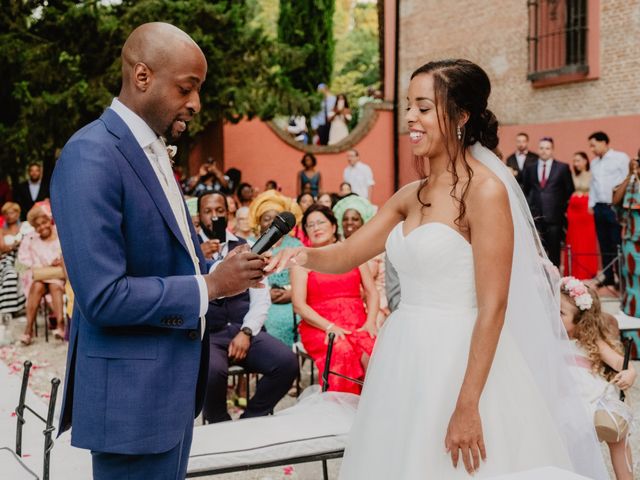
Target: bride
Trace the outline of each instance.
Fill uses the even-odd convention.
[[[421,179],[400,189],[370,222],[344,242],[318,249],[297,248],[279,252],[266,267],[267,273],[292,266],[330,273],[346,272],[385,250],[400,276],[402,303],[383,325],[369,364],[366,381],[340,472],[341,479],[437,479],[480,478],[554,465],[595,479],[608,478],[591,421],[575,392],[567,365],[571,360],[557,302],[557,277],[541,247],[526,202],[511,174],[490,150],[498,145],[496,117],[486,108],[491,87],[488,77],[480,67],[466,60],[447,60],[428,63],[411,74],[406,115],[411,145]]]

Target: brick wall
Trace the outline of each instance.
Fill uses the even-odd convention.
[[[400,65],[399,86],[401,98],[405,98],[411,71],[430,60],[454,57],[465,57],[481,65],[488,73],[492,81],[493,90],[490,100],[490,107],[503,124],[533,124],[640,114],[640,56],[637,51],[640,38],[640,0],[594,0],[600,15],[599,56],[599,77],[593,80],[534,89],[526,77],[528,57],[527,50],[528,17],[526,0],[400,0]],[[406,131],[405,123],[401,121],[401,132]]]

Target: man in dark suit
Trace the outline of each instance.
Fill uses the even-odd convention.
[[[522,132],[517,134],[516,139],[516,151],[507,158],[506,164],[512,171],[516,180],[522,188],[523,184],[523,172],[525,168],[537,162],[538,155],[528,150],[529,137],[527,133]]]
[[[75,295],[59,433],[72,427],[71,445],[91,450],[94,480],[185,478],[195,417],[202,407],[209,357],[209,342],[204,319],[210,300],[236,295],[263,280],[264,259],[245,248],[222,261],[215,270],[207,274],[206,263],[177,182],[173,176],[164,138],[173,141],[186,129],[186,124],[200,109],[199,91],[207,72],[206,59],[197,44],[184,32],[166,23],[148,23],[133,30],[122,50],[122,87],[119,95],[101,117],[76,133],[66,145],[56,165],[52,181],[52,210],[57,223],[66,269]]]
[[[203,411],[204,420],[210,423],[231,420],[227,410],[227,387],[228,369],[231,362],[241,366],[249,372],[262,374],[262,378],[258,381],[255,394],[248,400],[242,419],[271,414],[275,406],[287,392],[298,374],[298,361],[290,347],[268,333],[263,328],[271,303],[269,290],[264,288],[250,288],[236,295],[212,301],[206,316],[210,339],[210,353],[209,376]],[[204,193],[198,200],[201,230],[200,237],[203,245],[214,240],[215,235],[221,237],[212,224],[212,217],[221,221],[220,233],[226,224],[228,209],[226,197],[219,192]],[[224,238],[216,238],[218,247],[212,255],[216,264],[238,245],[246,244],[245,240],[237,237],[231,232],[224,230]]]
[[[549,137],[543,137],[539,145],[539,157],[536,163],[528,166],[523,173],[523,189],[528,202],[544,247],[551,261],[558,267],[560,266],[561,245],[564,240],[566,229],[566,213],[569,200],[574,190],[574,186],[569,166],[553,159],[553,139]]]
[[[49,197],[49,189],[48,182],[43,179],[41,164],[35,163],[30,163],[28,169],[28,180],[19,184],[14,192],[15,201],[21,206],[21,220],[26,220],[27,213],[31,210],[35,203],[42,201]]]

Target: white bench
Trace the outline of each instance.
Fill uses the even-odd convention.
[[[342,457],[346,443],[346,439],[354,419],[359,397],[353,394],[337,392],[320,392],[318,386],[305,390],[299,402],[295,406],[282,410],[271,416],[225,422],[195,427],[188,468],[187,477],[196,477],[229,472],[316,461],[323,461],[323,473],[327,479],[326,464],[327,459]]]

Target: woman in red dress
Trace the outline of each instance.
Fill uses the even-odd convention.
[[[301,340],[307,352],[313,359],[319,371],[323,369],[326,356],[327,335],[334,332],[336,339],[333,350],[331,365],[332,370],[352,378],[363,379],[376,337],[376,321],[379,305],[378,293],[368,266],[365,264],[344,274],[325,274],[314,272],[302,267],[292,267],[290,271],[294,311],[303,319],[299,327]],[[313,205],[305,212],[302,222],[303,228],[314,248],[337,242],[337,221],[330,208],[320,205]],[[349,392],[359,394],[361,389],[357,384],[338,377],[333,377],[330,383],[330,390]],[[362,299],[361,288],[366,292],[366,310]]]
[[[596,234],[593,214],[588,211],[589,188],[591,177],[588,156],[583,152],[575,152],[573,160],[573,176],[575,191],[570,199],[567,212],[568,226],[565,245],[571,248],[571,269],[569,269],[568,247],[565,251],[564,266],[564,274],[573,276],[579,279],[593,279],[597,274],[598,264]]]

